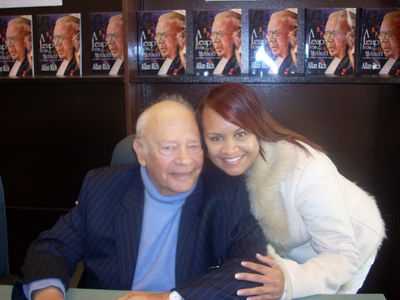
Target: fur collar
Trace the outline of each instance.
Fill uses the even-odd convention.
[[[287,243],[290,239],[287,211],[280,190],[281,183],[293,168],[297,158],[298,146],[292,144],[286,141],[272,142],[261,141],[260,145],[264,151],[265,155],[266,161],[259,155],[251,168],[248,172],[246,182],[251,204],[251,209],[253,214],[259,222],[267,239],[273,246],[279,255],[284,256],[290,249]]]

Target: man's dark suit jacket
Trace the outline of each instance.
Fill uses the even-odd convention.
[[[68,64],[63,75],[68,76],[80,76],[80,69],[76,60],[75,57],[72,57],[72,58]]]
[[[178,54],[177,54],[173,61],[172,62],[167,72],[167,75],[181,75],[185,74],[185,70],[183,66],[182,62]]]
[[[346,54],[341,60],[335,70],[334,74],[337,75],[349,75],[354,73],[353,67],[352,67],[350,59],[348,55]]]
[[[235,55],[233,54],[229,59],[224,68],[222,72],[223,75],[240,75],[241,73],[241,69],[239,64],[237,60]]]
[[[297,70],[295,65],[294,64],[291,54],[289,53],[285,58],[280,66],[278,70],[278,74],[281,75],[288,75],[297,73]]]
[[[389,71],[388,75],[393,75],[400,76],[400,58],[398,58],[393,65]]]
[[[17,71],[16,76],[26,77],[27,76],[32,76],[32,70],[31,66],[30,66],[27,58],[25,58],[23,62],[21,64]]]
[[[84,181],[77,206],[69,213],[61,218],[51,230],[42,233],[30,247],[23,267],[24,283],[46,278],[60,278],[64,284],[68,286],[69,277],[73,272],[78,261],[83,260],[87,276],[87,288],[130,290],[135,269],[140,239],[144,202],[144,188],[138,165],[124,165],[90,171]],[[235,293],[240,288],[254,286],[246,282],[234,280],[234,273],[245,270],[239,265],[243,258],[254,260],[255,252],[266,253],[266,242],[260,227],[250,212],[247,193],[241,177],[230,177],[215,169],[203,172],[193,193],[187,198],[182,210],[178,236],[176,259],[176,290],[186,299],[231,299],[238,298]],[[20,280],[14,288],[13,299],[24,299]]]

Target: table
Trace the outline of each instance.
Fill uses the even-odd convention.
[[[66,300],[94,300],[92,299],[101,300],[113,300],[126,294],[128,291],[103,290],[93,289],[79,289],[73,288],[68,290],[66,297]],[[301,300],[386,300],[383,294],[357,294],[355,295],[318,295],[309,297],[301,298]],[[11,299],[12,286],[4,285],[0,285],[0,300],[6,300]]]

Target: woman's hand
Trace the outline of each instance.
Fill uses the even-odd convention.
[[[262,286],[251,288],[237,290],[237,295],[242,296],[251,296],[246,299],[251,300],[265,300],[280,299],[284,291],[284,275],[275,260],[268,256],[257,254],[256,257],[262,264],[255,263],[246,261],[242,262],[242,266],[243,266],[258,273],[259,274],[247,273],[239,273],[235,274],[235,278],[239,280],[244,280],[263,284]]]

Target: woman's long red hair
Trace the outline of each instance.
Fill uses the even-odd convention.
[[[257,94],[249,86],[239,83],[225,83],[214,88],[204,96],[197,108],[197,116],[200,126],[203,111],[205,107],[211,108],[226,120],[256,135],[257,139],[269,142],[277,142],[283,140],[287,141],[298,146],[307,153],[310,153],[300,142],[306,143],[312,147],[323,152],[322,147],[312,142],[307,138],[293,131],[282,125],[273,118],[268,111]],[[264,157],[264,150],[260,148],[260,154]]]

